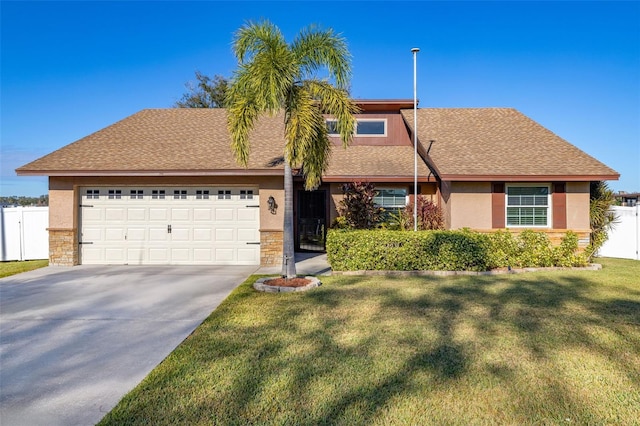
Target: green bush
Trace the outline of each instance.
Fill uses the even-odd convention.
[[[487,269],[486,259],[487,237],[478,233],[454,231],[426,231],[412,232],[381,230],[343,230],[331,229],[327,237],[327,253],[329,262],[334,270],[464,270],[479,271]]]
[[[423,231],[415,232],[384,230],[357,230],[331,229],[327,237],[327,254],[329,262],[334,270],[455,270],[482,271],[491,269],[512,267],[581,266],[586,263],[583,255],[577,254],[578,244],[578,235],[569,231],[558,247],[552,247],[546,233],[526,230],[517,235],[504,231],[487,234],[478,233],[467,229],[456,231]]]

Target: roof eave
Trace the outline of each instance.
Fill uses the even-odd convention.
[[[440,178],[444,181],[507,181],[530,182],[561,181],[599,181],[618,180],[620,176],[619,174],[605,174],[573,175],[473,175],[451,174],[443,174]]]
[[[329,183],[334,182],[352,182],[356,181],[365,182],[387,182],[410,183],[414,182],[414,176],[374,176],[352,175],[333,175],[323,177],[322,180]],[[428,176],[418,176],[418,182],[424,183],[437,181],[433,175]]]
[[[239,169],[217,170],[25,170],[15,169],[18,176],[116,176],[235,176],[239,175],[246,176],[274,176],[283,175],[283,168],[276,169]]]

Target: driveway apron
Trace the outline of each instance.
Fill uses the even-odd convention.
[[[73,268],[49,267],[0,279],[0,422],[3,426],[20,425],[93,425],[110,410],[201,323],[245,278],[256,270],[255,266],[78,266]]]

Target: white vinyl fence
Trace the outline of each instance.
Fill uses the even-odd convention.
[[[600,256],[607,257],[622,258],[640,260],[639,252],[640,236],[640,204],[632,207],[615,206],[611,208],[617,217],[617,221],[609,232],[608,240],[604,243],[598,253]]]
[[[10,207],[6,208],[0,208],[0,261],[47,259],[49,256],[48,221],[49,211],[48,207]]]

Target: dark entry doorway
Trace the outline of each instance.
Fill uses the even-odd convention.
[[[327,218],[327,190],[317,190],[313,191],[297,190],[297,216],[296,249],[302,251],[325,251],[326,222]]]

